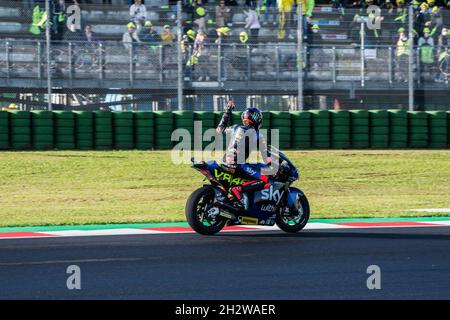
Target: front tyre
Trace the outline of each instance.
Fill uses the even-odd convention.
[[[213,209],[213,204],[215,196],[215,193],[213,188],[209,186],[205,186],[193,192],[187,201],[185,208],[185,214],[187,221],[193,230],[202,235],[213,235],[222,230],[226,223],[226,220],[217,215],[213,216],[209,216],[209,210]]]
[[[283,210],[277,215],[276,219],[276,223],[279,228],[284,231],[290,233],[295,233],[301,231],[305,227],[308,222],[310,215],[310,210],[309,203],[306,197],[303,193],[296,193],[296,197],[294,207],[291,207],[287,210]]]

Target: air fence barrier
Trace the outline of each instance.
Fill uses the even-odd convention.
[[[0,150],[128,150],[132,149],[149,150],[157,149],[168,150],[180,142],[171,140],[174,129],[186,129],[193,137],[195,121],[202,123],[202,135],[208,130],[217,126],[223,113],[199,111],[112,112],[104,111],[0,111]],[[438,111],[372,110],[313,110],[284,112],[276,111],[264,112],[264,119],[263,129],[278,129],[280,149],[362,149],[442,148],[450,148],[450,112]],[[236,112],[232,118],[232,123],[240,123],[240,113]],[[202,141],[202,148],[206,147],[211,141]]]

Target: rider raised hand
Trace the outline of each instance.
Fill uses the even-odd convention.
[[[241,115],[242,125],[236,124],[230,127],[227,127],[229,123],[234,106],[231,100],[227,104],[227,109],[223,116],[216,130],[219,134],[225,132],[231,134],[232,138],[224,157],[225,166],[229,166],[236,170],[242,175],[246,177],[249,181],[242,185],[232,187],[230,190],[231,195],[242,203],[247,210],[248,199],[246,192],[253,192],[270,187],[268,176],[261,173],[262,169],[269,167],[271,160],[267,153],[267,146],[264,137],[260,134],[259,130],[262,124],[263,118],[262,112],[257,108],[247,108]],[[250,164],[246,162],[252,152],[252,148],[258,146],[265,163]]]

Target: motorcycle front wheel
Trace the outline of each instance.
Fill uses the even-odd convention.
[[[226,220],[217,215],[210,217],[208,211],[213,208],[213,204],[215,195],[213,188],[209,186],[205,186],[194,191],[188,199],[185,208],[185,214],[187,221],[193,230],[202,235],[213,235],[221,231],[226,224]]]
[[[309,203],[305,195],[301,194],[297,194],[297,200],[295,211],[291,207],[289,213],[280,212],[276,218],[276,223],[279,228],[284,231],[290,233],[295,233],[301,231],[305,227],[308,222],[310,215],[310,210]]]

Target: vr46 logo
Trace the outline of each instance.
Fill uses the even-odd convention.
[[[248,180],[240,178],[235,178],[230,174],[229,174],[222,172],[219,173],[217,169],[214,171],[216,179],[220,179],[228,182],[233,185],[240,185],[248,181]]]
[[[284,191],[276,190],[275,192],[273,186],[269,186],[271,187],[269,189],[265,189],[261,191],[262,196],[261,197],[262,200],[266,200],[278,202],[280,200],[284,193]]]

